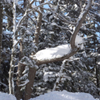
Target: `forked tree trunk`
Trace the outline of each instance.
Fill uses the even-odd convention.
[[[77,25],[74,32],[73,33],[71,40],[71,45],[72,49],[75,49],[71,51],[70,54],[66,55],[61,58],[50,59],[46,61],[38,61],[35,63],[40,64],[52,62],[59,60],[63,60],[67,58],[67,59],[72,56],[77,52],[79,48],[78,49],[75,45],[76,34],[77,35],[82,23],[84,20],[87,14],[89,9],[91,6],[91,4],[92,0],[89,0],[88,2],[88,6],[87,4],[86,8],[82,14],[84,16],[81,16],[77,23]],[[25,96],[25,100],[27,100],[31,98],[32,89],[35,76],[36,70],[35,68],[31,68],[30,66],[29,71],[28,78],[29,82],[26,87]],[[35,42],[37,46],[38,42],[38,41],[40,29],[39,27],[36,27],[36,31],[34,32],[36,32],[35,37]],[[40,16],[38,16],[37,26],[41,26],[41,23],[40,25],[42,18],[41,20],[42,16],[38,17]],[[37,59],[32,58],[35,60]],[[40,17],[40,21],[39,19]],[[39,25],[38,23],[39,21]]]
[[[26,86],[25,95],[25,100],[27,100],[31,98],[32,89],[35,77],[36,72],[36,68],[31,68],[30,66],[29,71],[28,78],[29,82]],[[37,21],[35,33],[35,43],[38,47],[39,33],[40,35],[41,24],[42,18],[42,14],[43,13],[39,13],[37,19]],[[41,12],[43,12],[43,10],[41,6],[40,8]],[[42,3],[45,1],[43,0],[40,2]]]

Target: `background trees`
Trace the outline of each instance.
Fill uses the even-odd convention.
[[[15,2],[16,8],[15,13],[14,10],[13,1],[8,1],[4,0],[6,1],[2,1],[3,9],[3,22],[0,24],[2,28],[3,32],[1,30],[0,34],[2,34],[2,52],[0,52],[3,59],[2,64],[3,66],[10,66],[10,61],[14,60],[13,67],[11,63],[11,65],[14,70],[12,70],[13,72],[15,90],[14,88],[15,94],[18,100],[22,98],[26,100],[33,96],[34,97],[47,92],[54,90],[61,90],[65,89],[72,92],[78,91],[83,92],[88,92],[95,96],[95,97],[99,96],[99,88],[100,84],[99,79],[100,79],[99,70],[99,61],[100,57],[99,53],[100,53],[99,47],[100,39],[99,35],[100,29],[99,30],[100,24],[100,17],[99,13],[100,7],[99,0],[91,0],[87,1],[83,0],[82,1],[78,0],[41,0],[35,0],[31,1],[23,0],[19,0]],[[40,61],[34,58],[38,52],[39,51],[46,48],[52,48],[64,44],[71,45],[71,51],[68,56],[67,54],[61,57],[57,58]],[[84,49],[83,44],[75,45],[75,40],[77,36],[84,38]],[[12,53],[13,59],[9,58]],[[7,67],[4,72],[10,69]],[[12,19],[14,19],[14,23],[12,23]],[[2,82],[7,85],[9,83]],[[13,38],[13,43],[11,42]],[[13,49],[13,52],[10,50]],[[5,78],[8,79],[8,76]],[[9,89],[13,87],[11,86]],[[13,18],[16,17],[16,19]],[[34,86],[33,84],[34,81]],[[32,95],[31,94],[32,91]]]

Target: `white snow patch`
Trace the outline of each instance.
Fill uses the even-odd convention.
[[[98,65],[100,65],[100,62],[97,62]]]
[[[13,2],[14,0],[9,0],[3,0],[8,3],[9,3],[9,4]],[[15,1],[16,1],[16,3],[17,5],[19,0],[15,0]]]
[[[13,32],[7,31],[3,31],[3,34],[8,35],[13,35]]]
[[[47,82],[49,77],[54,77],[53,72],[44,72],[44,74],[43,78],[45,82]]]
[[[53,23],[50,24],[54,26],[56,25],[57,25],[57,24],[53,22]]]
[[[25,81],[22,82],[24,83],[18,86],[25,86],[28,82],[29,84],[29,80],[27,78]]]
[[[56,58],[62,57],[67,54],[69,54],[71,50],[71,46],[67,44],[63,45],[62,45],[52,48],[47,48],[39,51],[33,56],[37,58],[36,59],[41,61],[46,60],[48,60]]]
[[[83,37],[82,37],[78,35],[76,35],[75,44],[76,46],[81,48],[82,50],[84,48],[83,44],[84,42]]]
[[[0,100],[17,100],[13,95],[5,93],[0,92]]]
[[[16,45],[18,41],[16,39],[12,42],[14,42],[14,47]]]
[[[59,92],[58,91],[54,91],[49,93],[43,94],[45,95],[40,95],[40,96],[32,99],[32,98],[29,100],[97,100],[93,98],[93,96],[88,93],[81,93],[75,92],[77,93],[68,92],[64,90]]]

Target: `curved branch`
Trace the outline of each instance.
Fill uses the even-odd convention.
[[[63,48],[60,46],[53,48],[46,49],[38,51],[34,56],[29,56],[33,59],[36,60],[37,65],[44,64],[44,63],[48,63],[52,62],[61,61],[65,59],[69,59],[69,57],[73,56],[79,49],[79,48],[75,46],[75,39],[78,32],[82,24],[82,23],[84,20],[91,6],[92,0],[88,0],[88,3],[85,9],[80,15],[80,17],[77,23],[77,25],[71,39],[71,44],[69,48],[68,49],[67,45],[63,45],[64,47]],[[61,53],[63,55],[61,56],[56,56],[60,54],[57,53]],[[44,58],[44,54],[47,53],[47,54]],[[48,57],[49,56],[51,57]]]
[[[30,55],[30,58],[36,61],[37,66],[38,65],[46,63],[56,62],[57,61],[61,61],[65,59],[70,59],[68,58],[72,56],[80,49],[75,50],[77,51],[72,51],[71,48],[71,46],[67,44],[65,45],[61,45],[53,48],[49,48],[38,51],[35,55]]]
[[[77,35],[79,30],[81,26],[83,21],[84,21],[89,10],[91,6],[92,2],[92,0],[88,0],[88,3],[86,7],[82,13],[80,14],[79,19],[77,22],[77,24],[72,36],[71,41],[70,40],[72,50],[75,50],[77,47],[76,48],[75,43],[76,35]]]

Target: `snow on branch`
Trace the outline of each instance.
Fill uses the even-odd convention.
[[[76,35],[75,44],[76,47],[77,45],[77,48],[83,49],[85,47],[83,46],[84,42],[83,37],[82,37],[78,35]]]
[[[31,55],[30,57],[33,59],[35,59],[37,64],[39,65],[40,64],[48,63],[57,61],[61,61],[65,59],[67,59],[72,56],[81,48],[83,48],[82,43],[83,45],[83,38],[78,35],[77,35],[79,30],[81,26],[83,21],[84,21],[89,10],[91,6],[92,0],[88,0],[87,6],[86,7],[82,13],[80,14],[79,19],[77,23],[76,27],[73,33],[71,40],[71,45],[65,44],[66,45],[62,45],[52,48],[47,48],[43,50],[38,51],[34,56]]]
[[[38,65],[46,63],[54,62],[59,61],[63,61],[61,60],[67,59],[75,54],[78,50],[74,51],[71,50],[71,46],[68,44],[64,44],[66,45],[62,45],[52,48],[47,48],[39,51],[33,56],[34,55],[30,55],[31,59],[36,60],[36,64]]]
[[[61,45],[54,48],[47,48],[43,50],[41,50],[35,54],[36,59],[39,60],[43,61],[44,60],[48,60],[52,59],[59,58],[69,53],[70,53],[71,49],[70,45],[66,44],[65,45]]]

